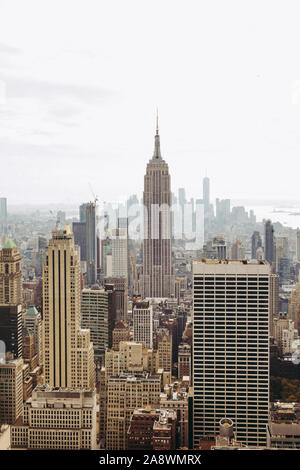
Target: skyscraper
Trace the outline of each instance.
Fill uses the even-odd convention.
[[[186,198],[185,189],[183,188],[179,188],[178,191],[178,198],[179,208],[181,216],[181,238],[183,241],[185,237],[184,228],[185,217],[186,201],[187,203]]]
[[[15,358],[22,356],[22,306],[23,301],[22,294],[22,279],[21,256],[17,247],[10,239],[3,247],[0,253],[0,339],[5,343],[6,351],[12,353]]]
[[[94,372],[93,347],[90,341],[90,330],[80,330],[81,315],[80,294],[80,264],[75,249],[73,236],[67,224],[65,230],[53,229],[43,267],[43,335],[44,361],[44,382],[52,387],[94,387]]]
[[[17,247],[10,239],[3,247],[0,253],[0,305],[22,304],[22,281],[21,260],[21,256]]]
[[[97,230],[96,207],[96,203],[90,202],[85,205],[86,207],[86,250],[87,272],[87,281],[88,285],[94,285],[97,279]]]
[[[225,417],[234,420],[238,440],[247,445],[266,445],[266,426],[268,422],[269,382],[269,319],[271,270],[268,264],[261,262],[207,260],[207,262],[193,262],[193,296],[194,300],[193,337],[193,365],[194,399],[193,424],[194,448],[198,448],[201,439],[218,433],[218,422]]]
[[[112,277],[119,277],[128,278],[128,247],[127,228],[118,228],[112,230]]]
[[[104,357],[105,351],[108,347],[109,327],[109,293],[96,284],[90,288],[83,289],[81,296],[81,322],[82,328],[90,330],[90,337],[93,344],[95,360]]]
[[[87,285],[91,286],[96,283],[97,279],[98,249],[99,242],[97,238],[97,209],[96,202],[89,202],[81,205],[79,209],[80,213],[80,222],[73,222],[73,229],[75,244],[80,246],[80,257],[81,261],[86,261]]]
[[[208,177],[204,177],[203,180],[203,194],[204,212],[205,216],[207,216],[209,210],[210,200],[210,181]]]
[[[86,207],[87,205],[88,204],[84,203],[80,205],[79,210],[80,219],[80,223],[86,223]]]
[[[260,234],[258,231],[254,231],[251,238],[251,255],[252,259],[257,259],[257,250],[262,247],[262,242]]]
[[[168,164],[162,159],[160,147],[160,139],[157,120],[154,153],[152,159],[148,162],[146,172],[144,179],[144,191],[143,195],[144,213],[143,266],[142,289],[143,297],[169,297],[174,296],[175,286],[175,282],[172,258],[172,240],[171,207],[172,201],[170,179]]]
[[[271,222],[271,220],[267,220],[265,223],[265,247],[264,245],[265,253],[265,260],[268,261],[271,266],[272,266],[275,260],[274,238],[274,228]]]
[[[80,247],[80,260],[82,261],[86,261],[86,223],[84,222],[73,222],[72,227],[73,232],[74,236],[74,243]]]
[[[7,355],[5,364],[0,363],[0,424],[13,424],[23,413],[23,383],[22,376],[23,362],[22,358],[14,359]]]
[[[153,316],[152,307],[148,301],[137,301],[133,309],[133,327],[134,335],[133,337],[134,341],[142,342],[145,348],[152,348],[153,342]]]
[[[5,198],[0,198],[0,234],[2,230],[2,232],[5,233],[7,232],[7,199]]]
[[[289,282],[290,276],[290,270],[289,247],[289,242],[288,237],[284,236],[277,236],[274,241],[275,249],[274,259],[275,263],[275,270],[277,274],[279,274],[280,285],[284,284]]]

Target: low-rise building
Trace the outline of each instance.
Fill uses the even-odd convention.
[[[96,450],[96,394],[94,390],[90,389],[78,389],[50,387],[46,385],[36,387],[31,396],[24,405],[24,415],[11,428],[11,448],[36,449],[61,449],[78,450],[83,449]]]
[[[300,449],[300,405],[293,403],[285,403],[277,402],[272,405],[270,413],[270,419],[267,428],[267,446],[274,448],[285,448]]]
[[[169,450],[176,449],[176,426],[177,416],[175,411],[157,408],[153,408],[149,406],[143,409],[137,409],[133,411],[127,433],[127,450]]]

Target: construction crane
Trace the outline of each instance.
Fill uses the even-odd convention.
[[[89,181],[89,186],[91,191],[94,198],[94,204],[96,204],[98,200],[98,195],[94,195],[96,194],[94,192],[91,184]]]

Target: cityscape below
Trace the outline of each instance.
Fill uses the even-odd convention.
[[[167,154],[161,152],[159,124],[157,114],[153,156],[145,160],[144,189],[141,197],[134,192],[124,202],[104,202],[90,187],[91,199],[76,205],[40,205],[27,207],[21,203],[11,209],[5,194],[0,196],[0,450],[44,450],[171,451],[300,449],[300,210],[296,201],[270,204],[235,203],[229,199],[211,198],[211,177],[202,178],[200,195],[188,199],[185,187],[173,192]]]

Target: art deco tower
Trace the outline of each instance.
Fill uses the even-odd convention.
[[[144,213],[143,266],[142,289],[143,297],[170,297],[174,295],[174,289],[175,283],[173,266],[172,261],[172,236],[171,209],[172,199],[168,164],[161,158],[160,139],[157,118],[154,153],[152,159],[148,162],[146,172],[144,179],[144,191],[143,195]]]
[[[22,279],[21,256],[18,248],[10,239],[0,251],[0,341],[3,341],[7,352],[11,352],[15,358],[21,357],[22,353],[22,305],[23,301],[22,294]]]
[[[0,252],[0,305],[17,305],[23,303],[22,294],[22,279],[21,260],[21,256],[17,247],[10,239],[3,247],[3,248]]]
[[[80,329],[81,313],[80,290],[80,262],[75,251],[74,240],[68,224],[64,230],[56,229],[52,231],[52,237],[49,242],[48,251],[45,258],[43,269],[43,307],[44,321],[43,327],[44,363],[44,382],[53,387],[81,387],[88,388],[94,386],[94,372],[93,347],[90,341],[90,331]]]

